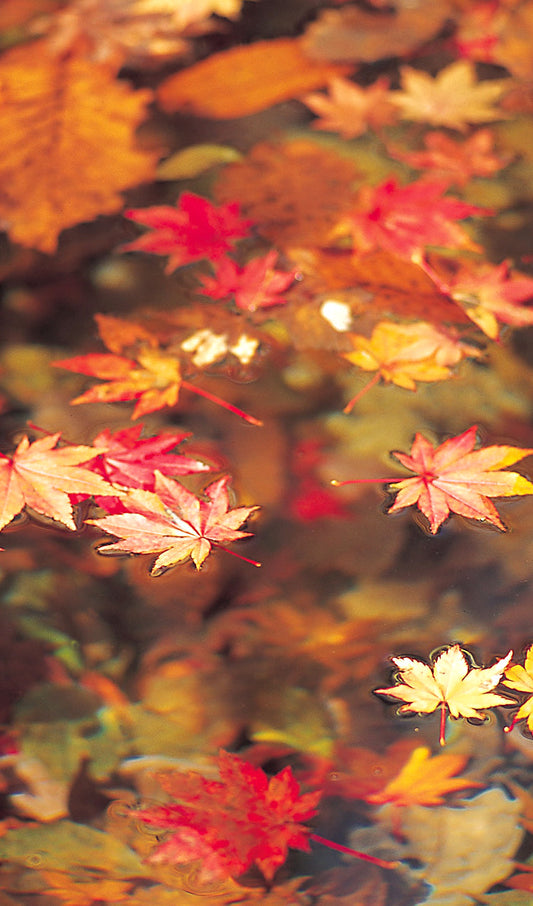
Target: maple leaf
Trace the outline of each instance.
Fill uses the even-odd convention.
[[[181,387],[185,388],[233,412],[252,424],[261,426],[262,422],[215,395],[194,385],[183,379],[179,358],[159,348],[156,338],[139,325],[108,316],[96,315],[100,335],[105,344],[113,351],[109,353],[83,355],[57,361],[51,364],[76,372],[101,378],[109,382],[92,387],[71,401],[71,405],[93,402],[111,402],[137,400],[132,416],[133,420],[167,406],[171,407],[177,404]],[[134,348],[135,359],[121,354],[126,348]]]
[[[124,212],[124,216],[154,230],[121,247],[121,251],[139,251],[170,256],[165,273],[169,273],[177,268],[205,258],[215,262],[223,257],[231,248],[235,241],[248,235],[251,221],[240,218],[238,204],[232,203],[216,207],[207,199],[189,192],[185,192],[180,195],[178,206],[155,206],[142,209],[130,209]]]
[[[107,428],[93,439],[93,444],[100,449],[99,455],[87,465],[90,470],[99,474],[108,481],[131,488],[141,488],[152,490],[154,486],[155,470],[167,475],[183,475],[209,470],[210,466],[198,460],[187,457],[180,453],[169,452],[191,434],[185,432],[172,434],[169,433],[141,439],[142,423],[129,428],[120,430],[113,434]],[[102,497],[95,495],[95,502],[109,512],[124,512],[124,507],[120,498]],[[71,495],[72,502],[78,503],[77,495]]]
[[[32,443],[24,435],[11,458],[0,453],[0,529],[4,528],[26,506],[43,515],[62,523],[72,530],[76,530],[69,493],[85,497],[96,495],[120,497],[121,491],[90,470],[79,465],[94,459],[101,451],[97,448],[81,445],[67,446],[54,450],[60,437],[58,433],[38,439]]]
[[[397,775],[388,782],[384,788],[379,791],[366,796],[366,801],[376,804],[390,803],[395,807],[414,805],[433,806],[443,803],[445,794],[455,791],[480,786],[478,782],[454,776],[463,770],[468,761],[468,756],[460,754],[443,754],[432,756],[429,748],[423,746],[415,749]]]
[[[253,259],[242,268],[229,258],[225,257],[218,263],[214,277],[202,277],[202,294],[215,299],[222,299],[233,296],[236,306],[243,311],[253,312],[258,309],[286,303],[286,299],[282,298],[280,294],[286,291],[296,278],[298,271],[283,272],[274,270],[279,253],[271,249],[265,256]]]
[[[315,93],[301,97],[302,102],[321,118],[312,123],[313,128],[325,131],[337,132],[344,138],[348,139],[356,137],[364,133],[370,128],[376,130],[395,121],[397,114],[394,106],[389,99],[389,80],[385,77],[378,78],[376,82],[365,89],[342,77],[335,77],[328,84],[329,96]]]
[[[375,377],[344,407],[344,412],[349,412],[364,393],[380,379],[410,390],[416,390],[416,381],[433,382],[450,378],[452,368],[467,356],[477,357],[481,354],[477,348],[462,342],[458,334],[452,329],[440,329],[422,321],[411,324],[400,324],[383,320],[375,326],[370,339],[358,334],[348,335],[354,350],[343,354],[344,358],[366,371],[376,371]]]
[[[123,497],[122,502],[127,511],[97,519],[90,519],[85,521],[122,540],[99,547],[102,553],[120,552],[129,553],[160,553],[151,568],[151,575],[156,576],[190,557],[198,570],[212,549],[213,543],[217,546],[250,536],[251,533],[238,530],[251,513],[257,510],[258,506],[246,506],[229,509],[229,497],[227,487],[229,476],[225,476],[210,484],[204,491],[206,499],[199,499],[178,482],[168,478],[156,470],[154,484],[155,492],[139,489],[132,490]]]
[[[196,773],[157,775],[163,789],[175,802],[136,811],[136,817],[149,826],[169,830],[171,835],[158,846],[150,858],[150,862],[180,864],[201,859],[200,878],[206,880],[238,876],[255,864],[270,882],[278,868],[285,862],[289,848],[309,851],[309,831],[302,823],[315,815],[321,792],[302,793],[290,767],[269,778],[263,770],[247,763],[237,756],[221,750],[218,757],[220,780],[209,780]]]
[[[451,512],[492,524],[505,531],[496,509],[490,498],[527,495],[533,494],[533,485],[528,479],[516,472],[506,471],[506,467],[533,453],[532,449],[501,445],[494,445],[475,450],[477,426],[473,426],[462,434],[447,440],[436,448],[418,432],[409,455],[394,451],[393,456],[403,465],[417,475],[413,478],[407,478],[390,484],[390,489],[397,492],[396,499],[387,512],[396,512],[415,503],[429,521],[431,533],[435,533]]]
[[[405,702],[399,712],[431,713],[441,707],[440,744],[445,745],[445,723],[448,710],[452,718],[484,718],[483,709],[514,703],[513,701],[491,691],[497,686],[512,656],[512,651],[489,668],[472,667],[460,646],[456,644],[445,649],[434,659],[431,666],[422,661],[405,657],[392,657],[392,661],[398,669],[396,684],[392,687],[374,690],[377,694],[389,696]]]
[[[518,721],[526,719],[528,728],[533,734],[533,645],[531,645],[526,652],[524,666],[518,665],[512,665],[506,669],[505,674],[504,685],[521,692],[528,693],[528,697],[521,705],[512,722],[508,727],[504,728],[506,732],[510,732]]]
[[[136,149],[135,130],[144,117],[151,95],[149,90],[132,91],[126,83],[114,79],[108,67],[92,63],[73,54],[57,58],[50,54],[44,41],[25,43],[5,52],[0,61],[0,96],[3,108],[0,133],[2,195],[0,201],[0,217],[13,241],[51,253],[56,250],[58,233],[72,225],[120,210],[123,204],[120,191],[153,178],[158,155]]]
[[[438,246],[452,248],[480,249],[456,221],[469,217],[493,214],[491,210],[466,203],[455,198],[443,196],[449,184],[444,181],[420,180],[400,187],[394,179],[390,179],[376,187],[365,186],[359,191],[357,207],[341,220],[330,234],[330,238],[352,236],[354,252],[364,254],[376,249],[388,251],[395,255],[419,263],[427,246]]]
[[[189,432],[170,433],[144,438],[140,437],[144,425],[138,424],[113,433],[107,428],[93,439],[93,444],[101,450],[90,466],[91,470],[98,471],[109,481],[128,486],[153,489],[155,470],[167,475],[182,475],[205,471],[209,471],[210,467],[201,461],[187,457],[180,453],[171,453],[172,450],[190,436]]]
[[[505,118],[505,113],[494,106],[501,96],[506,87],[503,80],[491,80],[478,83],[473,63],[468,60],[458,60],[443,69],[434,77],[426,73],[407,66],[401,68],[401,81],[403,90],[392,94],[391,99],[400,109],[402,118],[465,131],[467,124],[488,122]]]
[[[435,281],[441,291],[446,293],[460,305],[471,320],[491,339],[498,339],[500,329],[499,321],[515,327],[523,327],[533,324],[533,307],[527,307],[521,303],[533,298],[533,278],[511,272],[510,262],[504,261],[496,266],[487,263],[462,265],[452,277],[441,279],[426,263],[423,268]]]
[[[473,176],[490,177],[508,164],[511,159],[511,155],[498,155],[495,151],[495,137],[492,129],[484,128],[476,131],[465,140],[456,140],[441,131],[428,132],[424,137],[425,150],[417,151],[404,151],[389,145],[388,150],[391,156],[406,163],[412,168],[430,170],[434,179],[447,179],[454,184],[462,187],[466,186]]]

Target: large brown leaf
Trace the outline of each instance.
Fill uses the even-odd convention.
[[[44,40],[16,47],[5,54],[0,62],[0,175],[2,190],[0,197],[0,218],[14,241],[50,253],[55,251],[59,232],[73,224],[94,219],[98,215],[116,212],[122,207],[121,190],[153,177],[156,160],[153,152],[140,151],[135,145],[135,129],[143,118],[152,94],[148,91],[133,91],[124,83],[114,80],[109,69],[72,55],[57,57],[50,55]]]

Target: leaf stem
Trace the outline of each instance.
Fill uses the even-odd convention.
[[[343,410],[344,414],[349,414],[358,401],[374,386],[378,383],[381,377],[380,371],[377,371],[372,378],[346,405]]]
[[[439,741],[441,746],[445,746],[446,742],[445,739],[446,717],[446,704],[443,700],[440,705],[441,714],[440,719],[440,730]]]
[[[333,842],[312,832],[310,839],[315,842],[334,850],[360,859],[371,863],[386,869],[395,869],[399,867],[399,862],[395,861],[394,862],[380,859],[369,854],[363,853],[346,846]]]
[[[261,567],[262,563],[246,557],[217,543],[216,542],[216,547],[244,561],[248,563],[257,567]]]
[[[397,477],[377,478],[365,478],[339,481],[334,479],[330,481],[330,484],[335,487],[339,487],[352,484],[367,483],[372,483],[387,484],[396,482],[402,480],[401,476],[395,476]]]
[[[247,422],[256,426],[262,426],[263,422],[223,399],[215,395],[184,380],[181,385],[183,387],[197,394],[222,407],[227,409],[240,417]]]

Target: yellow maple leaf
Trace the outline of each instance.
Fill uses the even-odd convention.
[[[431,666],[422,661],[406,657],[391,658],[398,671],[396,678],[397,684],[391,687],[373,690],[378,694],[386,695],[404,702],[399,712],[433,713],[439,707],[441,711],[440,744],[445,745],[445,722],[448,709],[452,718],[463,717],[467,719],[484,717],[483,709],[501,705],[514,704],[513,700],[504,697],[491,691],[497,686],[512,656],[512,651],[489,668],[472,667],[460,646],[456,644],[444,649],[434,660]]]
[[[467,124],[488,122],[505,118],[505,113],[493,106],[500,98],[505,88],[504,80],[490,80],[477,83],[474,64],[468,60],[459,60],[442,69],[435,77],[407,66],[401,68],[401,82],[403,90],[390,94],[390,100],[400,108],[402,118],[465,131]]]
[[[120,210],[123,204],[120,191],[154,177],[156,162],[154,153],[139,150],[135,144],[135,129],[144,117],[151,95],[149,90],[134,91],[123,82],[114,80],[109,69],[74,56],[54,57],[49,54],[45,40],[14,47],[0,59],[0,175],[3,187],[0,202],[0,218],[14,241],[50,253],[55,252],[59,232],[72,225]]]
[[[447,379],[452,373],[451,369],[467,356],[478,357],[480,353],[477,348],[461,342],[459,335],[451,329],[440,329],[426,322],[418,321],[411,324],[400,324],[383,320],[376,325],[370,338],[355,334],[350,334],[353,350],[343,354],[344,358],[366,371],[376,371],[374,378],[346,406],[343,412],[349,412],[363,393],[381,379],[406,389],[416,390],[416,381],[433,382]]]
[[[377,804],[389,803],[397,807],[412,805],[432,806],[442,804],[447,793],[480,785],[474,781],[454,776],[463,770],[468,760],[468,756],[457,754],[441,754],[433,757],[428,747],[418,747],[411,754],[408,760],[397,775],[389,781],[383,789],[366,797],[367,801]]]
[[[518,721],[526,718],[528,728],[533,734],[533,645],[531,645],[526,654],[524,666],[518,665],[512,665],[506,669],[505,674],[504,685],[521,692],[528,693],[529,697],[524,701],[514,717],[510,726],[505,728],[505,732],[510,732]]]

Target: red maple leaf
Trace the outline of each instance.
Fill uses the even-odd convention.
[[[82,498],[94,495],[120,496],[121,490],[113,487],[105,480],[80,464],[94,459],[101,451],[97,448],[80,445],[67,446],[54,450],[60,437],[58,433],[43,437],[31,443],[26,436],[22,438],[12,457],[0,455],[0,529],[7,525],[26,505],[40,514],[61,522],[72,530],[76,530],[70,495],[77,495]]]
[[[167,475],[183,475],[210,470],[209,465],[198,460],[187,457],[180,453],[171,453],[172,450],[190,436],[189,432],[170,433],[144,438],[140,437],[144,425],[138,424],[113,433],[107,428],[95,437],[93,443],[101,452],[90,466],[91,470],[98,472],[109,481],[127,486],[152,490],[154,486],[155,470]]]
[[[233,296],[236,306],[243,311],[253,312],[258,309],[285,303],[287,301],[280,296],[296,279],[297,271],[283,272],[274,270],[279,253],[272,249],[264,256],[253,259],[242,267],[228,257],[223,257],[217,266],[214,277],[206,276],[202,278],[202,294],[215,299],[225,299]]]
[[[86,467],[109,481],[130,488],[141,488],[153,491],[155,478],[155,470],[167,475],[182,475],[211,470],[210,466],[205,463],[178,453],[169,452],[191,434],[186,432],[166,434],[141,439],[142,423],[129,428],[120,430],[112,434],[108,428],[95,437],[93,443],[102,452]],[[95,502],[109,513],[125,512],[125,508],[120,498],[106,497],[95,495]],[[82,495],[72,495],[71,499],[74,504],[83,499]]]
[[[332,237],[351,235],[355,252],[363,254],[375,250],[384,250],[405,259],[420,262],[427,246],[480,250],[456,221],[473,216],[489,215],[494,213],[488,209],[466,203],[456,198],[443,196],[449,185],[444,181],[417,181],[401,187],[393,178],[376,187],[365,186],[359,191],[359,206],[333,230]]]
[[[171,272],[181,266],[206,258],[212,261],[220,259],[231,247],[235,241],[248,235],[252,221],[240,218],[238,203],[233,203],[216,207],[209,200],[189,192],[183,192],[177,206],[155,206],[143,209],[131,209],[124,212],[126,217],[154,230],[121,247],[121,251],[140,251],[169,256],[166,272]]]
[[[238,530],[240,525],[259,507],[252,506],[229,509],[229,497],[227,487],[229,477],[225,476],[210,484],[205,490],[205,499],[200,499],[179,483],[155,471],[154,492],[135,488],[122,498],[124,512],[85,521],[122,540],[101,547],[100,552],[149,553],[159,553],[151,572],[155,577],[190,556],[199,570],[214,544],[219,545],[248,537],[251,533]]]
[[[431,532],[435,533],[451,511],[483,522],[490,522],[505,531],[498,513],[490,498],[533,494],[533,483],[517,472],[505,471],[506,467],[533,453],[533,449],[495,445],[475,450],[477,426],[473,426],[462,434],[447,440],[436,448],[420,434],[416,435],[409,455],[397,451],[392,454],[403,466],[416,473],[416,477],[395,481],[389,488],[398,492],[395,500],[388,512],[394,512],[415,504],[429,520]]]
[[[200,878],[207,881],[238,876],[255,864],[269,882],[278,868],[285,862],[289,848],[309,851],[309,830],[301,824],[315,815],[321,792],[302,793],[290,767],[269,778],[262,769],[249,764],[237,756],[222,750],[218,757],[220,780],[209,780],[197,773],[181,774],[177,773],[157,775],[159,782],[172,801],[163,805],[136,811],[135,816],[149,826],[169,830],[169,836],[157,846],[150,858],[150,862],[179,864],[201,860]]]

